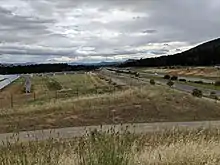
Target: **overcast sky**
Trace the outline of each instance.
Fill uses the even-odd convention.
[[[93,62],[117,60],[124,60],[134,58],[143,58],[164,55],[168,55],[183,51],[203,42],[219,37],[220,31],[220,0],[110,0],[28,0],[0,0],[0,63],[27,62]]]

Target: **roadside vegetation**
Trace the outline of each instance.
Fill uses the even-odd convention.
[[[193,130],[177,129],[167,130],[140,135],[135,134],[126,130],[118,131],[112,129],[105,131],[97,131],[89,132],[82,137],[74,139],[50,139],[46,141],[40,141],[25,143],[21,143],[18,139],[14,145],[9,142],[0,147],[0,161],[2,165],[53,165],[57,164],[62,165],[128,165],[181,165],[185,164],[190,165],[219,164],[220,162],[220,149],[219,151],[220,143],[220,129],[214,128]]]
[[[167,84],[169,87],[173,87],[174,83],[172,80],[169,80],[167,83]]]
[[[155,85],[156,83],[154,79],[150,79],[150,83],[151,85]]]
[[[205,83],[201,81],[183,81],[185,80],[181,81],[179,79],[179,83],[182,83],[190,85],[196,87],[200,87],[206,89],[216,90],[220,90],[220,86],[218,86],[214,84],[209,83]]]
[[[196,88],[196,89],[193,90],[192,93],[193,96],[201,98],[203,95],[202,91]]]

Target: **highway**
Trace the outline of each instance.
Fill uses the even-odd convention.
[[[208,79],[195,77],[183,76],[178,76],[178,79],[186,79],[188,81],[193,81],[191,82],[196,81],[203,81],[204,83],[208,83],[212,84],[213,83],[214,85],[215,81],[215,80]],[[149,72],[142,72],[140,73],[145,74],[151,76],[163,78],[166,74],[158,73],[154,74]]]
[[[175,83],[174,88],[181,91],[189,92],[191,93],[193,89],[197,88],[198,89],[204,92],[202,93],[206,96],[210,95],[211,92],[215,92],[217,96],[220,96],[220,90],[211,89],[200,87],[194,86],[187,84],[181,83],[177,81],[173,82]],[[187,80],[188,81],[202,81],[208,83],[213,83],[213,80],[203,79],[191,77],[179,77],[180,80],[182,78]],[[161,75],[157,75],[149,73],[141,73],[139,74],[143,77],[147,76],[147,77],[151,76],[155,76],[164,77],[164,75],[160,74]],[[165,84],[169,81],[168,80],[162,79],[155,79],[156,82],[163,85],[167,85]]]

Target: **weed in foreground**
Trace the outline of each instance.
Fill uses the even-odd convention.
[[[95,131],[89,132],[83,137],[70,140],[54,139],[50,139],[46,141],[38,141],[26,143],[22,143],[17,140],[15,144],[5,143],[0,149],[0,164],[5,165],[71,165],[147,165],[186,165],[220,164],[220,149],[219,151],[220,143],[220,131],[216,128],[192,130],[180,130],[176,129],[157,132],[153,132],[143,135],[136,135],[126,130],[117,131],[114,127],[106,131]]]
[[[65,165],[73,164],[80,165],[129,165],[133,154],[132,150],[135,143],[138,143],[134,140],[136,140],[137,136],[131,133],[125,129],[125,130],[116,131],[114,128],[112,128],[106,131],[93,131],[88,133],[82,137],[74,140],[63,140],[51,139],[42,142],[38,141],[26,143],[21,143],[18,138],[14,144],[8,142],[3,145],[0,149],[0,164],[5,165],[54,165],[58,164]]]
[[[125,129],[123,134],[122,134],[118,131],[117,131],[113,128],[103,133],[97,132],[99,131],[94,131],[86,135],[86,137],[80,140],[78,146],[79,164],[82,165],[128,165],[132,160],[131,161],[132,155],[132,148],[134,145],[136,137],[134,134],[132,134],[126,130]]]

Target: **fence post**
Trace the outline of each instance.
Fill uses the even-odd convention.
[[[55,95],[57,101],[58,98],[58,91],[56,89]]]
[[[78,86],[76,90],[77,90],[77,98],[79,95],[79,91]]]
[[[11,104],[11,108],[13,108],[13,95],[12,93],[10,98]]]
[[[36,93],[34,91],[34,102],[36,99]]]
[[[4,107],[2,106],[2,102],[1,99],[3,98],[0,98],[0,108]]]

